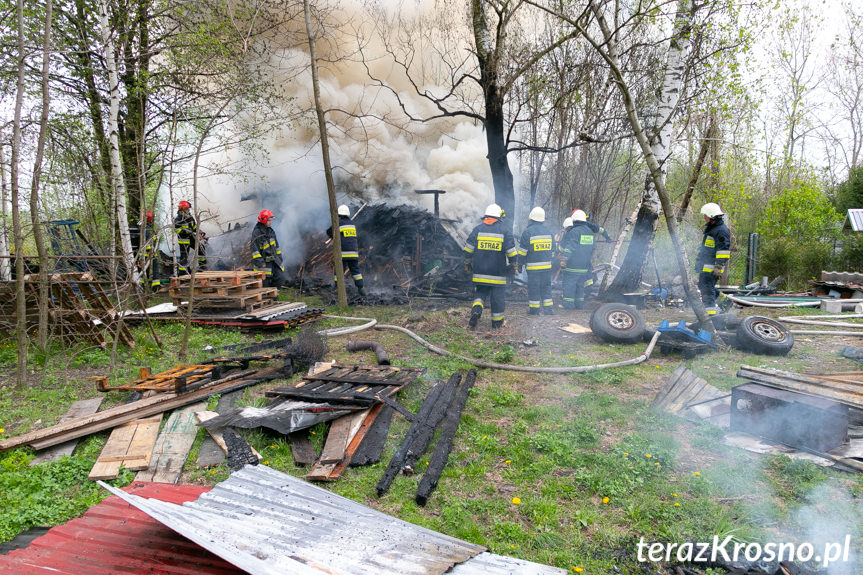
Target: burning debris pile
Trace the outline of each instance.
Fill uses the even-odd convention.
[[[372,299],[387,299],[390,293],[405,296],[433,295],[466,296],[471,290],[470,278],[462,266],[463,258],[461,245],[447,229],[447,221],[436,218],[433,214],[414,206],[377,204],[363,207],[356,212],[353,221],[357,228],[361,270]],[[305,261],[297,270],[291,285],[309,291],[315,291],[333,286],[332,241],[322,232],[304,237]]]

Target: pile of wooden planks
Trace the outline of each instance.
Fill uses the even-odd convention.
[[[65,342],[74,344],[83,339],[101,347],[107,347],[113,337],[123,345],[134,347],[136,341],[101,287],[102,282],[96,281],[90,272],[80,273],[55,273],[48,276],[49,286],[48,314],[49,322]],[[0,331],[12,332],[16,319],[16,282],[0,282]],[[38,276],[28,274],[25,278],[25,303],[28,328],[34,328],[38,323],[39,287]]]
[[[391,399],[397,392],[417,379],[425,372],[425,368],[410,368],[390,366],[344,366],[320,362],[300,381],[290,388],[277,388],[266,395],[315,403],[342,405],[363,408],[332,420],[320,457],[316,453],[305,430],[288,435],[295,461],[299,465],[313,465],[306,478],[315,481],[333,481],[339,478],[348,466],[377,462],[383,449],[395,406],[412,418],[411,413],[399,406]]]
[[[776,388],[829,399],[859,409],[863,409],[863,372],[846,372],[830,374],[800,374],[774,369],[761,368],[743,365],[737,373],[738,377],[757,383]]]
[[[248,312],[272,305],[278,297],[278,288],[262,286],[266,276],[265,272],[241,271],[201,271],[196,273],[192,285],[192,276],[188,275],[171,279],[169,294],[177,308],[184,307],[189,300],[193,301],[193,309],[219,309],[226,310],[239,309]]]
[[[730,394],[719,390],[711,385],[681,364],[675,370],[661,390],[657,393],[651,406],[657,409],[661,409],[693,421],[708,420],[719,427],[728,428],[730,424]]]

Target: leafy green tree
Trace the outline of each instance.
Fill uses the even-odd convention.
[[[841,213],[845,213],[848,209],[857,208],[863,208],[863,166],[858,166],[851,169],[847,179],[836,187],[833,196],[833,200],[836,210]]]

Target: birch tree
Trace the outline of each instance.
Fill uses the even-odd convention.
[[[16,6],[17,34],[17,75],[10,163],[10,183],[12,218],[15,252],[16,294],[16,332],[17,354],[16,387],[20,390],[24,389],[26,382],[28,345],[24,274],[24,239],[20,211],[20,162],[22,138],[21,122],[25,91],[25,74],[26,60],[24,34],[24,0],[18,0]]]
[[[127,200],[120,155],[118,118],[120,101],[119,80],[115,55],[115,47],[112,34],[106,0],[98,0],[98,5],[101,33],[110,92],[108,122],[109,150],[111,169],[110,180],[117,225],[119,233],[122,257],[128,280],[132,280],[134,269],[133,251],[128,222],[127,207]]]

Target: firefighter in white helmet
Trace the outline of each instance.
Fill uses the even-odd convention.
[[[552,233],[545,224],[545,211],[540,207],[534,207],[529,214],[529,223],[520,238],[519,258],[520,264],[524,266],[527,272],[528,282],[528,315],[538,315],[542,312],[549,315],[554,315],[551,285],[551,275],[554,256],[556,252],[556,243]]]
[[[350,208],[343,204],[338,207],[337,212],[339,219],[339,230],[343,265],[349,269],[358,293],[362,298],[366,296],[363,277],[360,270],[359,263],[358,240],[356,227],[350,217]],[[327,231],[328,237],[333,238],[333,230],[331,226]],[[334,277],[334,282],[338,280]]]
[[[463,248],[466,255],[465,268],[472,271],[472,279],[475,289],[475,298],[472,305],[469,326],[472,329],[476,327],[483,311],[484,301],[491,304],[492,329],[496,329],[504,326],[505,292],[508,260],[517,271],[517,251],[513,235],[502,222],[502,209],[496,204],[490,204],[486,209],[482,222],[474,228],[468,237]]]
[[[585,300],[585,289],[593,283],[591,273],[591,261],[595,246],[596,226],[587,222],[587,215],[583,210],[577,209],[573,211],[571,218],[574,225],[565,234],[560,244],[560,251],[565,258],[563,273],[563,307],[569,309],[583,309]]]
[[[724,220],[724,214],[718,204],[712,202],[703,205],[700,212],[705,222],[705,226],[701,243],[696,260],[696,270],[699,274],[699,280],[698,285],[703,305],[709,315],[715,315],[718,311],[716,300],[718,293],[715,286],[718,280],[727,268],[730,258],[730,247],[731,237],[730,232]]]

